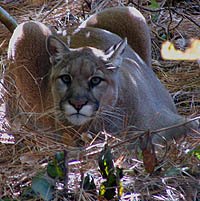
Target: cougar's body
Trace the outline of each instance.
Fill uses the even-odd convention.
[[[7,80],[14,80],[17,90],[10,86],[10,82],[6,81],[10,94],[14,94],[18,91],[21,97],[20,104],[23,109],[13,108],[13,99],[8,100],[7,109],[9,119],[13,119],[19,112],[23,111],[26,113],[36,114],[37,118],[37,125],[41,125],[45,128],[63,130],[63,127],[68,128],[73,128],[77,133],[88,131],[95,133],[105,130],[112,134],[118,134],[123,130],[127,128],[135,127],[140,130],[154,130],[179,124],[189,120],[177,114],[175,106],[169,93],[156,77],[151,67],[151,42],[148,27],[142,14],[134,8],[126,7],[108,9],[93,15],[87,20],[69,37],[55,37],[49,28],[43,24],[38,22],[28,22],[20,24],[16,29],[10,41],[8,55],[14,62],[10,67],[7,74]],[[180,137],[188,132],[188,128],[195,127],[195,123],[188,123],[187,127],[181,126],[158,133],[167,140]],[[70,134],[69,138],[73,139],[78,138],[74,134]],[[70,37],[69,44],[64,44]],[[158,139],[155,134],[154,139]],[[69,139],[68,143],[72,143]]]

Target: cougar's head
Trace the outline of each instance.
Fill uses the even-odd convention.
[[[75,49],[71,49],[59,39],[53,36],[48,36],[46,43],[47,50],[50,56],[50,61],[52,65],[50,78],[52,94],[54,99],[54,104],[57,111],[56,115],[58,119],[60,118],[66,120],[74,125],[82,125],[96,117],[104,106],[114,106],[118,97],[118,70],[122,62],[122,54],[126,46],[126,40],[121,41],[117,44],[111,47],[106,52],[92,47],[86,47]]]

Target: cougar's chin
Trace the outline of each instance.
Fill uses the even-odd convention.
[[[78,113],[76,114],[72,114],[74,115],[67,116],[67,120],[72,124],[76,126],[80,126],[83,125],[91,120],[92,118]]]

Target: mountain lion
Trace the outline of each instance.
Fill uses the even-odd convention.
[[[30,116],[30,121],[43,128],[51,130],[57,129],[55,132],[66,136],[67,140],[64,142],[73,145],[83,132],[88,132],[95,134],[104,130],[109,133],[115,135],[119,135],[122,131],[129,130],[131,135],[131,131],[151,131],[184,123],[189,120],[177,114],[175,106],[169,93],[166,89],[160,82],[154,73],[151,67],[151,43],[149,30],[145,20],[142,14],[134,8],[128,7],[117,7],[107,9],[88,18],[71,36],[63,37],[55,36],[50,29],[42,23],[33,21],[20,24],[15,30],[9,44],[8,57],[13,60],[13,64],[9,68],[5,77],[5,83],[9,93],[13,96],[7,98],[7,113],[10,121],[26,114],[26,119]],[[186,134],[192,128],[196,128],[196,123],[192,122],[180,126],[158,132],[156,135],[152,135],[155,142],[160,142],[162,137],[168,140],[179,137]],[[14,81],[14,85],[10,84]]]

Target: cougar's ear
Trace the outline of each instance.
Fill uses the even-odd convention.
[[[61,58],[62,60],[63,55],[70,52],[70,50],[66,44],[58,38],[52,35],[51,35],[47,37],[46,42],[46,49],[50,57],[50,61],[54,66]]]
[[[123,53],[127,45],[127,39],[125,38],[126,39],[122,40],[118,43],[112,46],[107,50],[106,49],[105,53],[108,57],[107,56],[107,60],[111,63],[116,67],[119,67],[121,65],[123,57],[122,56]]]

